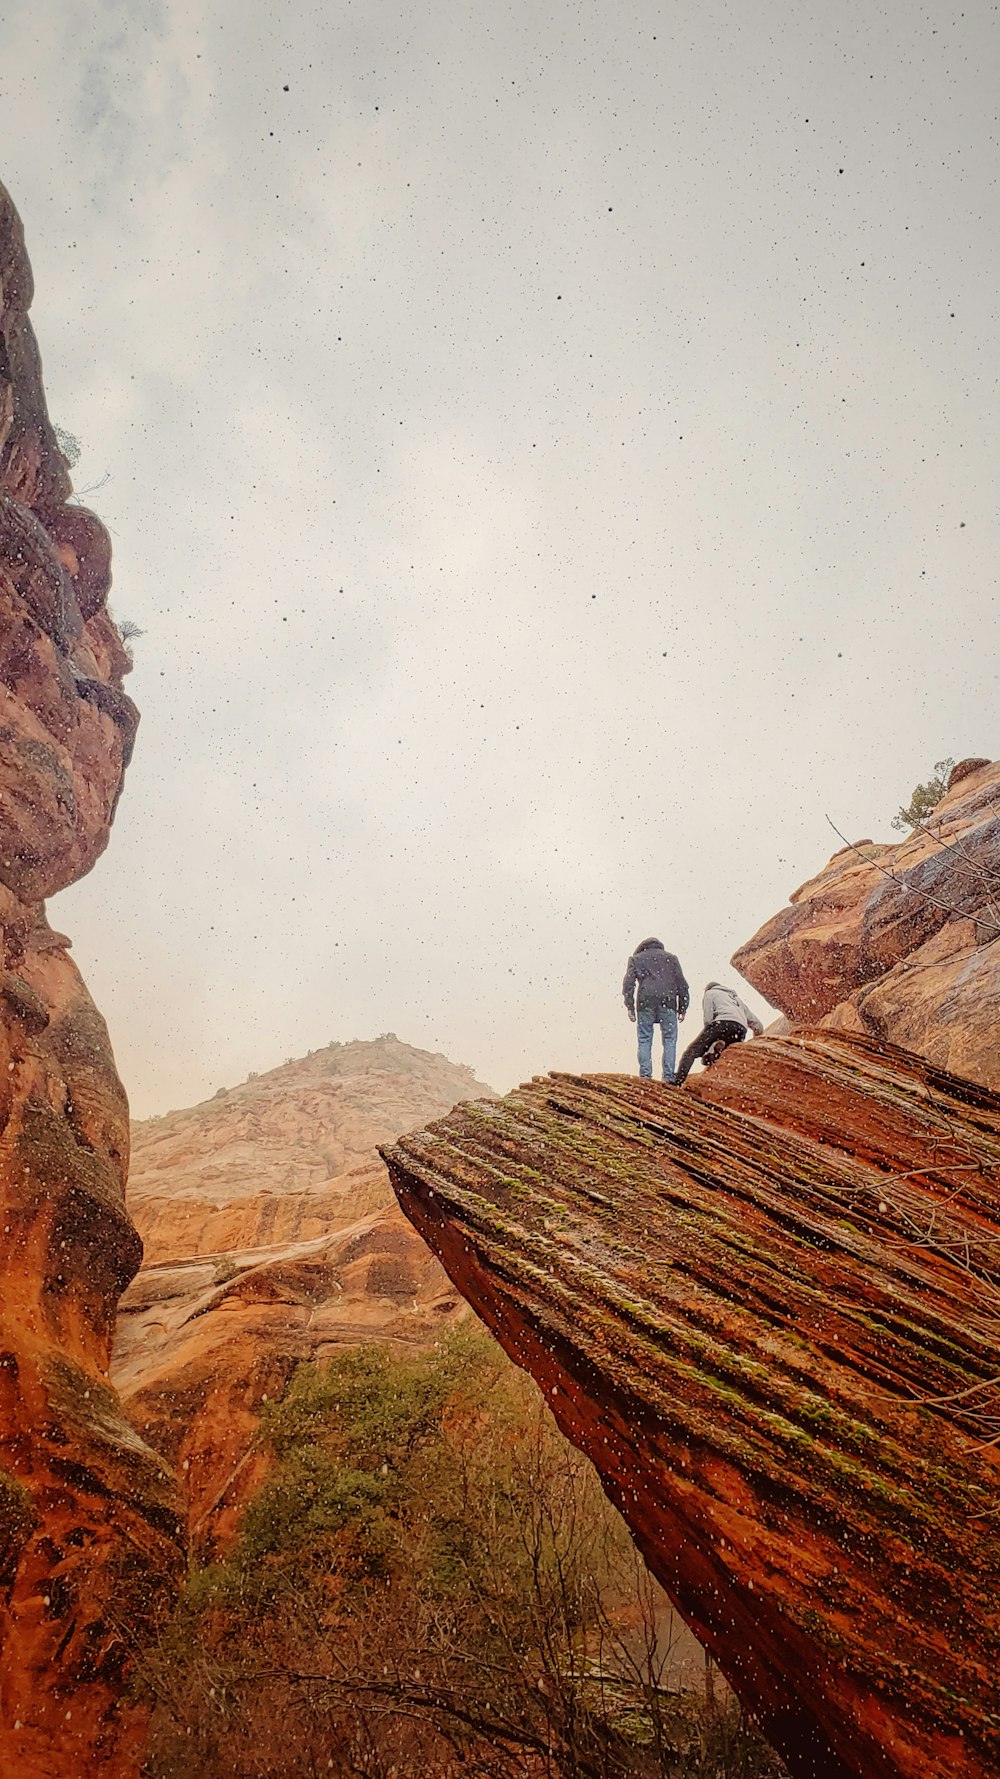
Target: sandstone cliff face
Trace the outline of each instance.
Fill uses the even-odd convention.
[[[862,844],[838,852],[820,874],[792,895],[791,904],[734,954],[733,964],[769,1001],[793,1021],[867,1032],[910,1048],[936,1064],[995,1089],[1000,1088],[1000,762],[964,761],[953,770],[947,794],[922,828],[897,845]]]
[[[129,1207],[143,1240],[146,1266],[177,1257],[307,1239],[335,1229],[392,1200],[376,1148],[415,1125],[444,1113],[461,1099],[491,1093],[468,1069],[389,1037],[333,1045],[255,1077],[199,1105],[135,1124],[129,1183]]]
[[[471,1304],[544,1389],[562,1430],[590,1456],[656,1575],[800,1779],[983,1779],[1000,1771],[1000,1720],[997,1715],[1000,1470],[996,1264],[1000,1246],[1000,1099],[884,1043],[827,1029],[744,1044],[684,1091],[617,1077],[539,1079],[498,1103],[467,1106],[385,1152],[399,1201]]]
[[[48,928],[43,899],[88,872],[106,845],[138,718],[120,683],[129,663],[104,606],[110,579],[109,538],[94,514],[67,504],[71,484],[47,417],[36,342],[28,319],[32,282],[19,219],[0,187],[0,1118],[0,1646],[0,1771],[26,1779],[133,1773],[138,1721],[118,1705],[131,1656],[176,1581],[181,1565],[181,1525],[173,1480],[124,1418],[107,1376],[116,1299],[139,1265],[140,1244],[123,1206],[129,1144],[127,1108],[104,1026],[67,952],[69,941]]]
[[[397,1207],[375,1145],[451,1109],[457,1100],[490,1092],[467,1070],[393,1039],[332,1046],[256,1078],[193,1108],[135,1125],[128,1203],[146,1245],[146,1262],[121,1304],[113,1375],[137,1427],[178,1468],[184,1480],[192,1540],[203,1555],[225,1546],[266,1462],[254,1442],[262,1404],[282,1393],[296,1363],[328,1356],[337,1346],[375,1339],[393,1344],[429,1343],[466,1309],[442,1270]]]

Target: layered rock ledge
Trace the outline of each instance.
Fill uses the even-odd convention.
[[[70,502],[71,483],[46,410],[37,345],[28,316],[33,283],[18,215],[0,186],[0,1230],[0,1772],[22,1779],[122,1779],[136,1772],[141,1723],[123,1696],[129,1665],[175,1587],[182,1564],[182,1523],[173,1476],[126,1420],[107,1376],[117,1298],[140,1264],[141,1245],[123,1205],[129,1149],[127,1106],[104,1025],[68,953],[69,939],[49,929],[43,900],[88,872],[107,844],[138,715],[121,686],[130,663],[105,605],[110,582],[110,542],[96,515]]]
[[[841,848],[818,875],[793,893],[789,904],[739,949],[731,961],[747,980],[793,1023],[820,1024],[881,1036],[923,1055],[936,1064],[1000,1091],[1000,763],[970,758],[953,768],[946,794],[924,822],[899,844],[876,844],[867,839]]]
[[[562,1430],[590,1456],[653,1571],[799,1779],[983,1779],[1000,1771],[996,1676],[1000,1659],[1000,1465],[993,1439],[1000,1435],[1000,1099],[887,1044],[833,1030],[741,1045],[685,1091],[611,1076],[539,1078],[499,1102],[469,1104],[384,1152],[401,1206],[509,1354],[542,1385]]]

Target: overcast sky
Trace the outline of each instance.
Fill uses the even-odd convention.
[[[75,482],[114,532],[114,614],[143,626],[130,687],[144,718],[110,849],[89,878],[52,904],[108,1024],[137,1114],[190,1102],[310,1047],[386,1031],[464,1062],[501,1089],[546,1068],[635,1066],[619,988],[630,949],[650,933],[678,952],[696,990],[836,847],[826,814],[853,837],[889,837],[892,812],[941,755],[997,754],[998,7],[780,0],[553,0],[156,3],[21,0],[0,23],[0,169],[26,224],[51,415],[84,442]]]

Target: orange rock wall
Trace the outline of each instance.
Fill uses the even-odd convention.
[[[27,315],[33,287],[19,221],[7,194],[0,188],[0,1083],[0,1707],[0,1771],[20,1779],[127,1779],[136,1769],[141,1722],[120,1699],[133,1653],[173,1590],[181,1567],[181,1524],[172,1476],[125,1419],[107,1376],[117,1298],[138,1267],[142,1248],[123,1206],[129,1144],[127,1106],[104,1026],[67,951],[69,941],[49,929],[42,900],[88,872],[106,845],[138,717],[120,682],[129,662],[104,606],[111,574],[108,535],[92,513],[66,504],[71,484],[46,414],[37,347]]]
[[[267,1248],[316,1239],[370,1211],[386,1207],[392,1199],[383,1167],[373,1162],[310,1192],[264,1191],[215,1203],[204,1199],[128,1192],[129,1211],[142,1236],[145,1266],[158,1267],[179,1259]]]
[[[817,1023],[888,1038],[944,1068],[1000,1090],[1000,762],[967,761],[954,768],[947,793],[923,826],[897,845],[866,842],[839,851],[819,875],[793,894],[789,907],[773,918],[733,956],[734,967],[793,1022]]]
[[[207,1258],[196,1257],[144,1269],[123,1300],[114,1359],[114,1380],[137,1427],[176,1467],[183,1479],[192,1545],[202,1559],[224,1548],[235,1532],[242,1507],[265,1472],[267,1458],[255,1441],[263,1405],[280,1397],[298,1363],[325,1359],[339,1348],[373,1340],[403,1348],[431,1344],[447,1326],[467,1312],[442,1269],[392,1201],[329,1234],[307,1241]]]

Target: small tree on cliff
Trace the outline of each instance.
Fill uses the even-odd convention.
[[[946,792],[949,775],[955,763],[953,758],[949,757],[935,763],[933,777],[915,787],[908,806],[900,808],[891,825],[897,831],[905,831],[921,824],[933,810]]]

